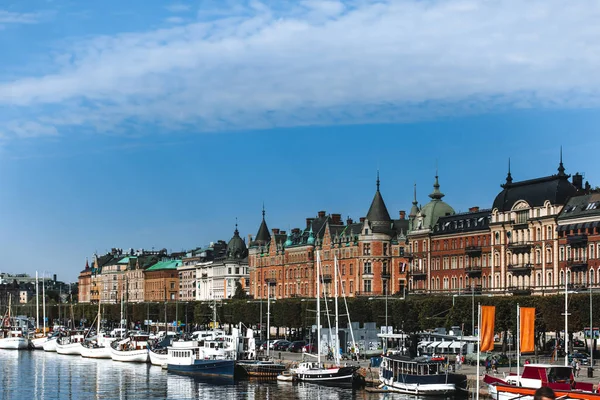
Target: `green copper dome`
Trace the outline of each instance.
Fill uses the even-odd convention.
[[[454,215],[455,211],[452,207],[442,200],[444,194],[439,189],[440,187],[437,174],[435,175],[434,191],[429,196],[432,200],[421,208],[417,220],[416,229],[431,229],[437,222],[439,218],[443,216]]]
[[[228,259],[244,259],[248,256],[248,251],[245,243],[241,237],[239,236],[239,232],[237,228],[237,223],[236,228],[233,236],[229,242],[226,251],[226,255]]]

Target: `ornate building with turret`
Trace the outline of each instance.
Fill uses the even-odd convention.
[[[256,298],[316,297],[316,264],[318,251],[321,262],[321,276],[324,293],[328,296],[333,295],[335,270],[337,266],[339,286],[338,292],[350,297],[359,296],[404,295],[407,287],[407,258],[405,252],[408,223],[404,211],[400,211],[398,220],[391,218],[380,191],[380,182],[378,177],[374,198],[365,217],[356,222],[349,218],[343,222],[340,214],[328,214],[324,211],[319,211],[316,217],[307,218],[304,228],[295,228],[288,232],[277,229],[268,230],[263,209],[263,219],[254,239],[249,238],[250,294]]]

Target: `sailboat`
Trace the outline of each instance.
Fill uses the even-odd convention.
[[[123,338],[114,340],[110,345],[110,355],[113,361],[130,362],[137,362],[146,363],[149,359],[149,355],[148,344],[150,339],[148,333],[138,332],[128,334]],[[123,291],[121,298],[121,323],[123,325],[124,301],[125,291]],[[122,325],[121,332],[125,332],[125,327]]]
[[[320,252],[317,251],[316,273],[317,327],[317,348],[319,349],[317,353],[317,362],[301,362],[298,367],[291,370],[298,380],[313,383],[341,386],[351,386],[361,384],[360,376],[357,372],[359,368],[358,366],[341,366],[339,356],[338,318],[337,301],[338,288],[337,275],[337,259],[334,271],[335,298],[336,304],[336,325],[334,341],[335,345],[334,355],[336,364],[327,369],[321,362],[321,338],[320,309],[321,291],[320,287],[321,277],[320,273],[321,265]]]
[[[42,276],[43,305],[43,310],[44,312],[43,316],[44,320],[43,323],[43,329],[41,333],[37,333],[34,338],[30,340],[32,345],[34,349],[43,349],[43,345],[50,339],[46,332],[45,313],[45,296],[44,283],[44,279]],[[39,331],[39,299],[38,294],[39,290],[38,279],[38,274],[36,270],[36,330]]]
[[[0,349],[12,349],[14,350],[27,349],[29,345],[28,340],[24,337],[22,329],[13,326],[13,319],[11,315],[11,295],[9,295],[9,303],[8,308],[2,320],[2,325],[0,328]]]
[[[96,318],[97,322],[96,337],[91,339],[87,338],[79,345],[81,346],[80,351],[82,357],[86,358],[107,359],[111,359],[110,348],[110,343],[116,339],[113,337],[103,335],[105,334],[100,330],[101,316],[101,303],[99,300],[98,307],[98,312]]]
[[[81,355],[81,344],[84,340],[85,336],[82,330],[75,330],[73,325],[73,330],[61,333],[58,338],[56,342],[56,351],[58,354],[69,355]],[[71,307],[71,319],[74,325],[73,311],[72,304]]]

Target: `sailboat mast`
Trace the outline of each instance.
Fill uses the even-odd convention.
[[[45,294],[45,276],[42,276],[42,293],[43,313],[43,330],[44,336],[46,333],[46,310],[45,299],[46,301]]]
[[[269,357],[270,353],[270,294],[271,290],[270,289],[271,285],[269,281],[267,284],[267,337],[267,346],[266,344],[267,352],[267,358]]]
[[[317,317],[317,360],[319,366],[321,363],[321,351],[320,340],[321,336],[320,321],[320,253],[321,252],[317,251],[316,279],[316,295],[317,305],[316,309]]]
[[[339,322],[338,299],[338,286],[337,263],[337,256],[334,256],[334,283],[335,287],[334,291],[335,317],[335,324],[334,347],[335,354],[334,358],[337,366],[341,365],[340,364],[340,360],[339,329]]]
[[[100,344],[100,334],[101,316],[101,302],[100,299],[98,303],[97,324],[97,333],[96,331],[97,337],[97,343]]]
[[[39,295],[38,276],[38,271],[36,271],[36,327],[36,331],[39,331]]]
[[[565,366],[568,366],[568,276],[569,276],[566,269],[565,270],[565,308],[564,312],[565,320],[565,327],[564,346],[565,358],[564,360]]]

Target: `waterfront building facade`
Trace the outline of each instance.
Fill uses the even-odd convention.
[[[489,224],[491,216],[491,209],[481,210],[477,207],[472,207],[468,212],[439,217],[432,230],[431,237],[431,274],[429,278],[432,291],[453,292],[459,294],[474,294],[491,287],[491,248]]]
[[[407,286],[407,259],[405,255],[406,235],[408,228],[408,222],[402,210],[397,220],[391,218],[380,191],[380,183],[378,177],[376,192],[366,217],[355,222],[349,218],[344,223],[340,214],[328,214],[324,211],[319,211],[316,217],[306,219],[306,225],[303,229],[295,228],[287,232],[278,229],[268,230],[263,209],[263,219],[254,240],[249,236],[249,267],[250,271],[249,294],[255,298],[268,298],[316,297],[316,260],[318,250],[321,260],[321,273],[324,293],[328,296],[334,295],[333,282],[337,260],[339,287],[339,293],[348,296],[372,296],[391,295],[397,293],[405,294]]]
[[[566,202],[580,189],[581,175],[574,175],[574,183],[570,182],[561,159],[557,174],[514,183],[509,169],[505,183],[501,185],[503,189],[495,198],[492,208],[490,225],[492,246],[492,283],[491,292],[498,293],[529,294],[534,292],[553,291],[558,290],[558,249],[557,218]]]
[[[164,257],[163,259],[144,271],[144,285],[145,283],[144,293],[146,302],[173,302],[178,301],[179,281],[179,275],[177,269],[181,265],[182,261],[178,259],[171,259]]]
[[[78,302],[83,303],[91,303],[92,274],[92,268],[90,268],[88,260],[86,258],[86,264],[84,270],[81,271],[78,278]]]
[[[590,287],[598,287],[600,283],[600,192],[590,192],[589,183],[580,195],[571,197],[561,212],[558,218],[558,248],[559,271],[558,285],[564,287],[565,283],[572,289],[586,290]]]

